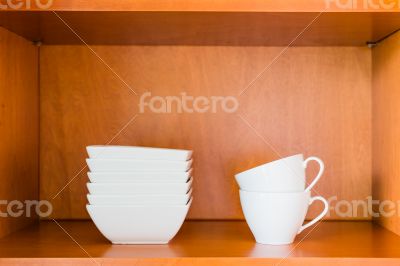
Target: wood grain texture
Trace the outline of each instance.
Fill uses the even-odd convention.
[[[39,179],[38,169],[39,165],[39,99],[38,76],[38,49],[29,42],[0,27],[0,134],[0,199],[10,202],[14,200],[37,200],[39,189],[38,183]],[[37,217],[26,218],[0,217],[0,236],[17,230],[31,223]],[[2,202],[0,209],[3,215],[7,206]]]
[[[116,258],[96,258],[95,261],[87,258],[71,258],[67,259],[63,258],[29,258],[25,259],[19,258],[9,258],[1,259],[0,257],[0,263],[4,265],[14,266],[29,265],[35,264],[44,266],[63,265],[86,265],[91,266],[97,263],[103,265],[111,266],[116,265],[121,266],[119,265],[152,266],[167,266],[171,265],[180,266],[197,266],[201,265],[216,266],[246,266],[250,265],[255,266],[275,265],[290,266],[329,266],[333,265],[348,266],[378,266],[382,265],[389,266],[398,266],[400,259],[365,258],[299,258],[293,259],[289,258],[284,260],[280,258],[194,258],[168,258],[146,259]]]
[[[42,46],[41,51],[41,194],[41,198],[52,200],[54,207],[53,218],[88,218],[85,208],[86,192],[85,145],[102,144],[136,145],[193,149],[195,158],[194,201],[189,214],[190,219],[243,219],[234,174],[268,161],[302,152],[307,156],[314,155],[319,156],[326,162],[326,173],[315,188],[318,193],[328,198],[362,200],[371,194],[371,53],[367,48],[291,48],[282,55],[257,82],[242,95],[237,95],[284,49],[277,47],[227,47],[135,46],[96,46],[92,49],[127,83],[122,82],[95,56],[85,46]],[[236,96],[241,104],[237,113],[184,113],[156,114],[147,109],[127,124],[139,111],[139,96],[149,90],[153,96],[179,96],[183,92],[193,96]],[[368,215],[359,212],[354,216],[338,217],[332,209],[330,219],[369,219]],[[309,213],[309,218],[314,216],[321,206],[315,206]],[[125,84],[136,90],[137,97]]]
[[[400,131],[400,92],[399,88],[400,80],[398,73],[400,66],[400,34],[397,33],[374,48],[372,53],[373,57],[373,179],[372,186],[374,198],[381,201],[389,200],[398,206],[400,199],[400,141],[399,137]],[[382,216],[377,220],[384,226],[400,235],[400,223],[399,210],[395,208],[395,214],[387,217]],[[385,208],[385,211],[390,211],[390,209]]]
[[[0,262],[35,262],[39,264],[51,262],[77,264],[76,262],[90,263],[99,262],[109,265],[204,265],[261,265],[318,265],[398,265],[400,260],[400,237],[378,225],[367,222],[323,222],[313,229],[309,229],[297,237],[293,244],[281,246],[262,245],[256,244],[250,231],[245,222],[185,222],[177,236],[167,245],[113,245],[101,235],[92,222],[60,222],[60,224],[80,246],[76,245],[62,229],[52,221],[46,221],[0,240]]]
[[[17,12],[0,12],[0,24],[14,32],[31,40],[39,40],[46,44],[82,44],[81,40],[64,24],[62,20],[89,44],[106,45],[106,44],[119,45],[133,44],[138,45],[197,45],[254,46],[287,46],[290,42],[292,46],[364,46],[367,41],[376,41],[400,28],[400,16],[395,12],[385,13],[327,12],[323,13],[313,12],[173,12],[133,12],[123,11],[119,12],[73,11],[55,13],[46,11],[40,12]]]
[[[30,5],[28,9],[24,1],[18,9],[20,10],[42,10],[41,5],[37,5],[38,2],[43,4],[51,3],[47,10],[64,11],[81,11],[79,10],[94,11],[98,10],[105,11],[209,11],[213,12],[218,11],[233,12],[231,11],[262,12],[281,12],[285,11],[290,12],[318,12],[324,10],[332,12],[381,12],[396,11],[400,10],[400,4],[398,0],[388,1],[355,1],[357,0],[341,1],[307,0],[288,0],[284,1],[264,0],[204,0],[200,1],[192,0],[143,0],[145,1],[129,0],[120,1],[106,0],[89,1],[83,0],[61,0],[43,1],[29,1]],[[0,3],[7,5],[6,0],[1,0]]]

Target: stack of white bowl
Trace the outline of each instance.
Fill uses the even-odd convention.
[[[259,166],[238,174],[235,176],[240,188],[240,200],[245,218],[257,242],[262,244],[281,245],[289,244],[293,242],[297,234],[319,221],[329,210],[328,202],[321,196],[311,197],[311,190],[320,178],[324,170],[324,163],[318,157],[309,157],[305,161],[302,154],[298,154],[293,156],[288,157]],[[324,208],[322,212],[310,222],[303,224],[309,207],[313,202],[318,200],[323,202]],[[319,172],[309,186],[306,188],[306,181],[305,170],[309,162],[315,161],[319,164],[320,168]]]
[[[190,207],[192,200],[192,151],[184,150],[126,146],[87,146],[88,157],[87,162],[89,169],[88,176],[91,182],[86,184],[89,191],[87,210],[90,216],[101,233],[114,244],[166,244],[176,235],[183,223]]]

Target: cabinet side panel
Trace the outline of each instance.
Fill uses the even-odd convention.
[[[383,204],[385,213],[377,219],[379,223],[398,234],[400,234],[400,210],[398,206],[400,202],[400,74],[400,33],[397,33],[381,43],[373,49],[373,184],[372,186],[374,198],[378,200]],[[385,199],[391,201],[385,203]]]
[[[0,219],[0,236],[13,232],[33,222],[37,217],[27,207],[30,203],[26,200],[38,200],[39,162],[39,99],[38,76],[38,48],[28,41],[0,27],[0,146],[0,193],[2,217]],[[21,203],[12,202],[15,200]]]
[[[354,200],[364,200],[371,195],[371,51],[366,47],[293,47],[282,53],[283,47],[165,46],[93,46],[94,51],[109,65],[105,65],[85,46],[48,46],[41,47],[41,198],[53,201],[55,218],[88,218],[85,208],[86,200],[86,145],[97,144],[136,145],[194,149],[194,199],[189,215],[191,219],[243,219],[238,190],[234,175],[249,168],[286,156],[302,153],[306,156],[320,156],[326,165],[326,171],[313,192],[332,200],[332,206],[341,201],[341,212],[337,216],[333,208],[329,219],[369,219],[368,213],[345,208]],[[198,98],[201,111],[208,100],[210,109],[205,112],[189,112],[191,108],[179,112],[175,99],[182,98],[182,93]],[[221,107],[220,97],[232,96],[239,102],[239,109],[233,111],[234,101],[230,97],[225,110]],[[168,98],[173,100],[170,112],[162,113],[161,103]],[[314,218],[322,207],[316,203],[308,214],[308,218]],[[311,163],[308,169],[309,182],[316,171],[315,163]],[[251,83],[271,62],[275,62],[256,81]],[[139,103],[142,99],[144,112],[140,113]],[[212,107],[213,98],[215,105],[214,113]],[[250,84],[245,92],[240,94]]]

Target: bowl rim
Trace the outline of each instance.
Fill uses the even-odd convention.
[[[145,197],[149,197],[160,196],[165,197],[163,196],[170,197],[175,197],[180,196],[178,197],[188,196],[189,200],[192,195],[193,191],[193,190],[192,186],[189,191],[185,194],[159,194],[161,193],[153,194],[144,194],[130,195],[126,195],[108,194],[107,195],[101,194],[93,194],[87,193],[87,197],[92,197],[92,198],[96,197],[107,198],[126,198]]]
[[[86,204],[86,208],[132,208],[150,208],[148,207],[155,208],[153,207],[162,208],[189,208],[191,205],[193,200],[193,196],[191,196],[187,203],[184,205],[179,204],[175,204],[165,205],[166,204],[160,205],[162,204],[158,205],[135,204],[131,204],[111,205],[113,204],[107,205],[108,204],[96,205]]]
[[[185,181],[187,182],[165,182],[161,183],[153,182],[112,182],[104,182],[100,183],[88,182],[85,184],[88,186],[92,186],[92,184],[96,186],[97,185],[121,185],[163,185],[161,186],[170,185],[177,185],[188,184],[190,188],[193,182],[194,178],[195,177],[191,176]]]

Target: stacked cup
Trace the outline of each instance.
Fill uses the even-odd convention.
[[[311,189],[321,177],[324,170],[324,164],[318,157],[310,157],[304,160],[302,153],[265,164],[235,175],[236,180],[240,188],[240,200],[245,218],[257,242],[262,244],[281,245],[289,244],[293,242],[297,234],[319,221],[328,211],[328,203],[322,196],[311,197]],[[322,201],[324,205],[324,211],[311,221],[303,225],[309,206],[316,200]],[[305,170],[310,161],[316,161],[320,167],[319,172],[309,186],[305,188],[306,181]]]
[[[86,184],[89,191],[87,210],[90,216],[101,233],[114,244],[166,244],[177,234],[185,219],[192,201],[192,191],[191,187],[193,179],[192,174],[192,151],[183,150],[125,146],[88,146],[87,151],[89,155],[87,162],[89,169],[88,176],[91,182]]]

